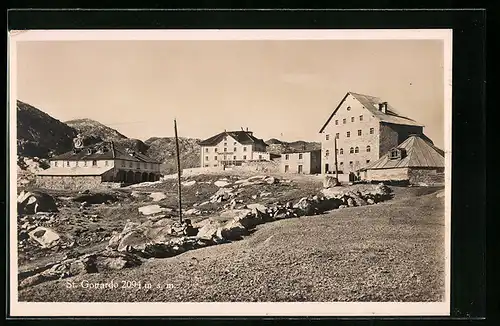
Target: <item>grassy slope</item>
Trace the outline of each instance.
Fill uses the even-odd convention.
[[[66,280],[51,282],[20,291],[18,298],[22,301],[196,301],[441,301],[444,283],[444,211],[443,198],[436,198],[431,189],[415,188],[403,188],[396,191],[396,197],[388,202],[370,206],[342,209],[320,216],[284,220],[261,225],[253,235],[239,242],[200,249],[168,259],[150,260],[139,268],[108,273],[84,275],[75,277],[71,281],[105,282],[112,280],[116,282],[140,280],[152,283],[154,288],[150,290],[140,289],[90,290],[65,288]],[[164,289],[167,283],[174,284],[174,289]]]

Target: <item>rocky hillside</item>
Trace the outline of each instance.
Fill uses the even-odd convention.
[[[149,156],[164,163],[163,172],[168,174],[176,172],[176,156],[175,138],[171,137],[153,137],[146,140],[145,143],[149,148],[146,154]],[[199,167],[200,163],[200,150],[199,139],[187,138],[179,137],[179,149],[181,153],[181,168],[188,168]]]
[[[286,142],[273,138],[266,141],[269,146],[267,151],[273,154],[280,154],[284,152],[294,151],[311,150],[321,150],[321,144],[317,142],[309,142],[300,140],[292,142]]]
[[[89,119],[76,119],[74,120],[66,121],[66,124],[75,129],[83,136],[87,143],[98,142],[104,140],[111,140],[123,147],[129,148],[142,153],[146,153],[148,149],[148,146],[138,139],[130,139],[116,130],[105,125],[95,120]]]
[[[32,157],[47,158],[53,154],[60,154],[72,149],[72,139],[77,135],[77,131],[73,128],[36,108],[28,104],[18,100],[17,103],[17,145],[18,155],[24,157]]]

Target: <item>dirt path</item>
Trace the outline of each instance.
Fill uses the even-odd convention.
[[[444,217],[443,198],[437,198],[431,189],[424,191],[417,189],[397,188],[395,200],[375,205],[342,209],[323,215],[277,221],[259,226],[256,232],[242,241],[195,250],[167,259],[148,260],[142,267],[109,273],[81,275],[70,279],[49,282],[20,291],[19,301],[77,301],[90,302],[105,301],[164,302],[187,301],[442,301],[444,282]],[[119,286],[115,289],[96,289],[82,288],[82,282],[103,283],[113,281]],[[150,283],[153,289],[134,287],[121,289],[122,281]],[[72,289],[67,288],[68,281],[78,286]]]

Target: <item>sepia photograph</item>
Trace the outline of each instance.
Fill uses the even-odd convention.
[[[12,31],[9,36],[9,81],[11,189],[10,231],[11,306],[21,315],[91,315],[124,314],[195,314],[370,315],[383,314],[448,315],[450,302],[451,104],[451,30],[320,30],[90,31]]]

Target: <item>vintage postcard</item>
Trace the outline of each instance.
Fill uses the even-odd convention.
[[[9,36],[10,208],[10,315],[17,316],[331,316],[450,315],[451,90],[452,30],[417,30],[45,30],[11,31]]]

